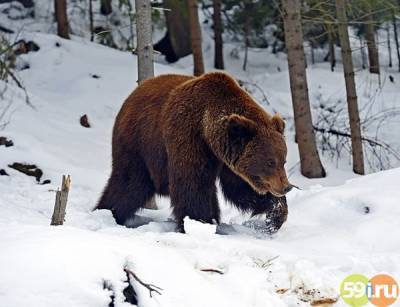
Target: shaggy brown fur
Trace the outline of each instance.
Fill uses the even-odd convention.
[[[174,215],[181,228],[184,216],[210,223],[221,220],[217,198],[216,181],[219,177],[223,192],[227,199],[240,209],[258,214],[267,213],[278,216],[275,220],[278,229],[286,219],[287,211],[284,195],[290,188],[284,168],[287,151],[283,135],[284,123],[279,116],[269,116],[228,74],[213,72],[197,77],[177,75],[165,75],[153,78],[144,82],[128,97],[117,116],[113,132],[112,151],[113,166],[111,176],[96,209],[111,209],[118,223],[123,224],[156,193],[170,196]]]

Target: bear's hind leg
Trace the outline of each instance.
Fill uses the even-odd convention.
[[[111,210],[115,219],[118,224],[122,225],[137,212],[139,208],[144,208],[146,204],[155,194],[155,190],[147,169],[145,165],[141,161],[135,160],[131,160],[131,165],[118,171],[113,171],[101,198],[96,208],[94,209],[107,209]]]

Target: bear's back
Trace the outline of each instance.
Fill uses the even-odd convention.
[[[123,142],[133,137],[135,139],[151,136],[156,137],[154,133],[158,134],[161,108],[166,101],[171,91],[181,84],[193,78],[190,76],[169,74],[160,76],[146,80],[135,89],[125,101],[119,112],[115,122],[113,136],[113,141]]]

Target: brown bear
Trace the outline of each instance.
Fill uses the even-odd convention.
[[[216,181],[218,177],[224,197],[239,209],[255,214],[266,213],[270,223],[269,228],[275,231],[285,222],[287,214],[285,195],[292,187],[288,181],[284,167],[287,151],[284,136],[284,122],[278,115],[270,116],[231,76],[220,72],[211,72],[198,77],[179,75],[163,75],[145,81],[137,87],[124,103],[116,119],[113,131],[112,146],[112,173],[96,209],[110,209],[118,223],[123,224],[150,200],[156,194],[170,196],[174,215],[180,231],[183,231],[183,220],[185,216],[208,223],[220,222],[220,211],[217,198]]]

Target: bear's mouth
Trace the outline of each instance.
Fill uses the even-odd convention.
[[[285,194],[277,193],[271,190],[269,191],[273,196],[277,197],[281,197],[285,196]]]
[[[265,194],[270,193],[275,197],[279,197],[284,196],[279,193],[275,192],[271,187],[271,185],[266,182],[265,181],[261,176],[251,176],[248,178],[244,178],[247,183],[251,186],[254,191],[261,195],[267,195]]]
[[[278,192],[274,191],[269,183],[265,182],[265,179],[261,176],[246,176],[235,170],[234,168],[230,167],[231,170],[249,184],[252,189],[257,193],[261,195],[265,195],[270,192],[273,196],[278,197],[282,197],[285,195]]]
[[[272,188],[271,184],[270,184],[263,179],[263,177],[259,176],[255,176],[250,180],[253,182],[249,183],[256,192],[262,195],[269,193],[276,197],[281,197],[285,196],[284,194],[277,192]]]

